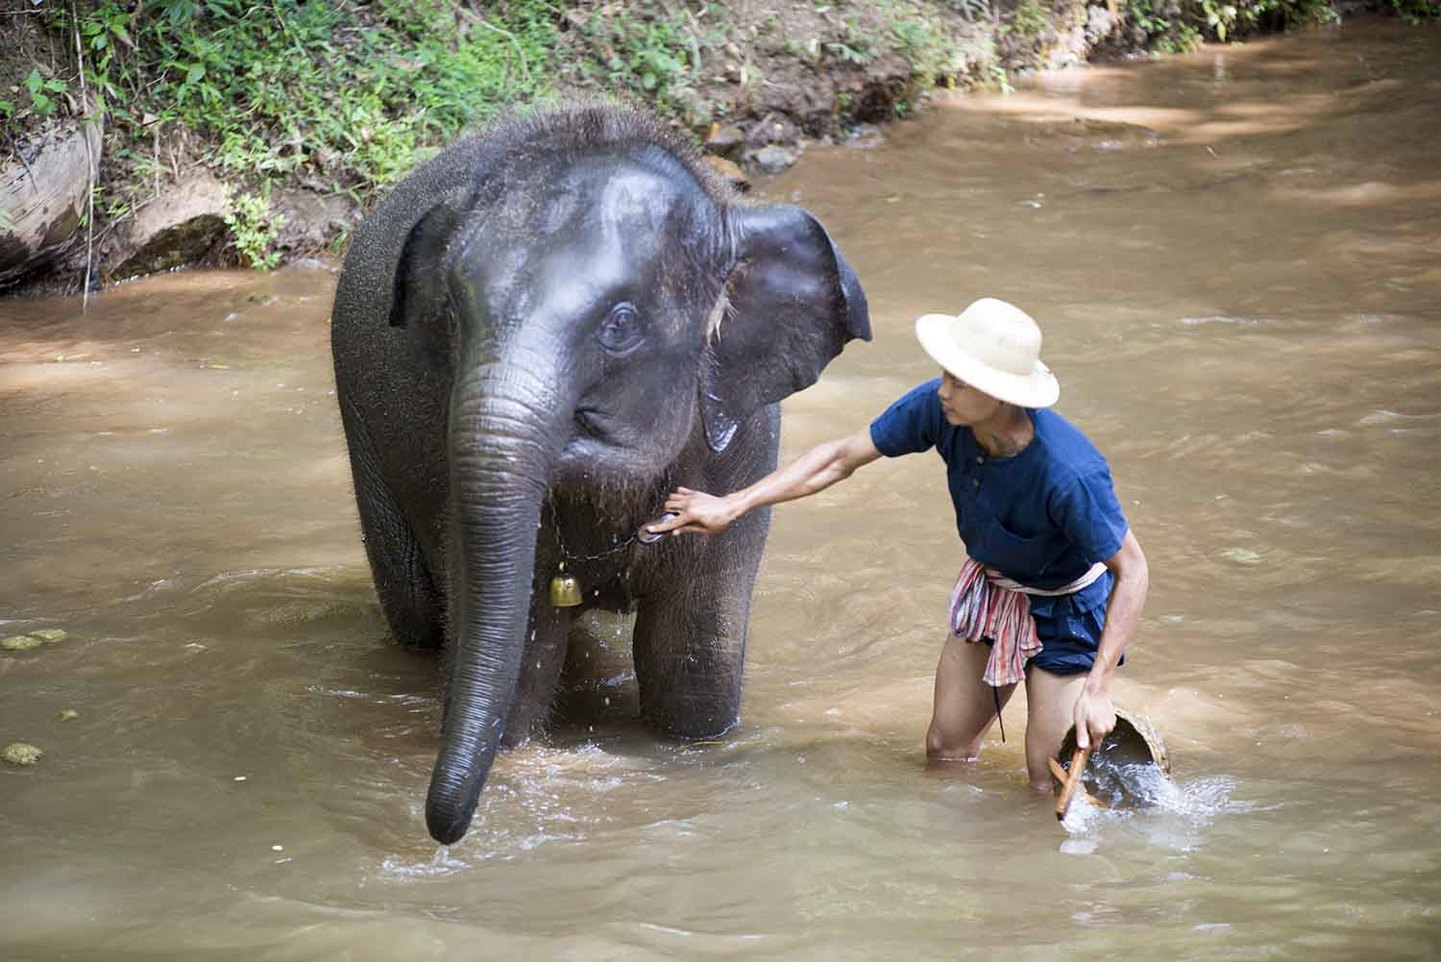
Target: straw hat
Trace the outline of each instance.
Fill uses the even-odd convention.
[[[1029,408],[1047,408],[1058,400],[1060,388],[1057,379],[1039,357],[1042,340],[1041,330],[1030,316],[1015,306],[995,298],[982,298],[969,305],[960,315],[926,314],[915,321],[916,335],[925,351],[950,374],[982,392],[1003,401]]]

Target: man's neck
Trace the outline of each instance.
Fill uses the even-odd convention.
[[[1030,418],[1024,409],[1015,405],[1003,404],[993,416],[972,426],[972,430],[978,444],[987,455],[997,458],[1011,457],[1019,453],[1034,439],[1035,429]]]

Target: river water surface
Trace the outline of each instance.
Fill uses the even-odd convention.
[[[877,463],[824,495],[778,509],[754,607],[742,727],[712,745],[661,743],[625,719],[634,701],[620,669],[596,716],[500,759],[469,836],[443,853],[426,837],[421,812],[439,715],[437,662],[389,644],[362,553],[332,390],[326,320],[334,278],[322,272],[169,275],[104,292],[82,317],[78,301],[0,303],[0,634],[62,626],[67,642],[0,656],[0,742],[31,741],[47,753],[36,768],[0,770],[0,957],[16,960],[217,959],[1280,959],[1429,958],[1441,943],[1441,590],[1441,31],[1361,24],[1139,65],[1061,73],[1008,95],[956,99],[894,129],[887,143],[817,150],[761,193],[810,207],[831,229],[869,289],[876,341],[851,347],[814,388],[786,402],[783,457],[861,425],[933,369],[910,336],[911,319],[989,294],[1015,300],[1042,321],[1068,415],[1108,453],[1124,505],[1152,564],[1153,593],[1115,697],[1152,718],[1171,748],[1177,791],[1159,811],[1056,819],[1025,787],[1020,700],[976,767],[928,770],[921,750],[946,598],[960,556],[940,465],[933,454]],[[615,622],[591,625],[625,663]]]

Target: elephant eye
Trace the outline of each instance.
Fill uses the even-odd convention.
[[[597,333],[597,337],[603,349],[612,354],[625,354],[638,346],[642,339],[642,331],[638,314],[634,306],[626,301],[615,306],[601,325]]]

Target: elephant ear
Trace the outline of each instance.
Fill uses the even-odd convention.
[[[780,400],[813,384],[826,364],[853,338],[871,339],[867,300],[858,279],[822,225],[806,211],[791,204],[735,209],[733,213],[737,260],[727,280],[722,313],[711,330],[702,361],[700,404],[709,447],[718,453],[727,448],[737,429],[760,407]]]
[[[394,273],[389,322],[391,327],[411,327],[437,315],[444,308],[446,292],[443,261],[446,247],[463,220],[470,193],[469,189],[448,191],[415,222],[406,238]]]

